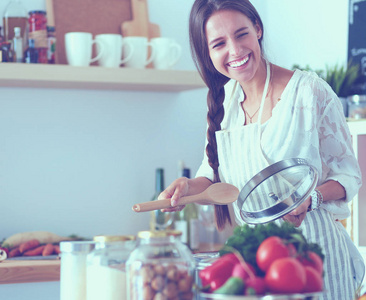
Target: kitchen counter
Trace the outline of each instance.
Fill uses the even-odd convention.
[[[60,281],[60,260],[6,260],[0,263],[0,284],[23,283],[37,282],[56,281]],[[201,244],[200,248],[197,252],[212,252],[220,250],[222,246],[221,244],[216,244],[212,245],[206,244]]]

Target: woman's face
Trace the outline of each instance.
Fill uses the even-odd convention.
[[[259,26],[253,24],[249,18],[240,12],[231,10],[225,10],[214,13],[208,20],[205,28],[210,57],[213,64],[217,71],[226,76],[242,83],[252,80],[255,75],[261,60],[261,50],[258,40],[261,36],[262,32]]]

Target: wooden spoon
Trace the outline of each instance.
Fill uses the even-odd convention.
[[[215,204],[218,205],[225,205],[233,202],[237,200],[239,194],[239,190],[234,186],[230,184],[224,183],[215,183],[208,187],[206,190],[199,194],[188,196],[181,197],[179,200],[179,205],[185,205],[191,203],[197,203],[203,205]],[[161,209],[173,207],[171,205],[171,199],[164,199],[162,200],[156,200],[138,204],[135,204],[132,208],[133,211],[138,212],[143,212]]]

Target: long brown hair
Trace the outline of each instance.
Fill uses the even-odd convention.
[[[260,46],[262,50],[262,42],[264,30],[262,21],[258,13],[252,4],[247,0],[196,0],[191,10],[189,21],[189,33],[191,50],[192,56],[199,73],[209,89],[207,97],[207,103],[208,107],[207,120],[208,124],[207,137],[208,143],[206,149],[209,163],[214,172],[214,182],[220,182],[218,170],[219,165],[215,132],[221,130],[221,125],[224,115],[224,109],[223,104],[225,96],[224,85],[231,79],[223,75],[216,70],[210,58],[205,29],[206,23],[213,13],[223,10],[232,10],[241,12],[250,19],[253,25],[257,25],[261,28],[262,34],[259,40]],[[227,205],[215,205],[215,214],[217,226],[219,230],[223,230],[227,222],[231,224],[231,220],[228,207]]]

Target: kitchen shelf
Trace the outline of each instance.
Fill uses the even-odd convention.
[[[122,67],[118,68],[106,68],[97,66],[83,67],[76,67],[64,65],[30,64],[8,63],[1,63],[0,68],[0,87],[18,87],[76,89],[117,90],[149,91],[160,92],[178,92],[202,88],[206,86],[196,71],[176,70],[135,69]]]

